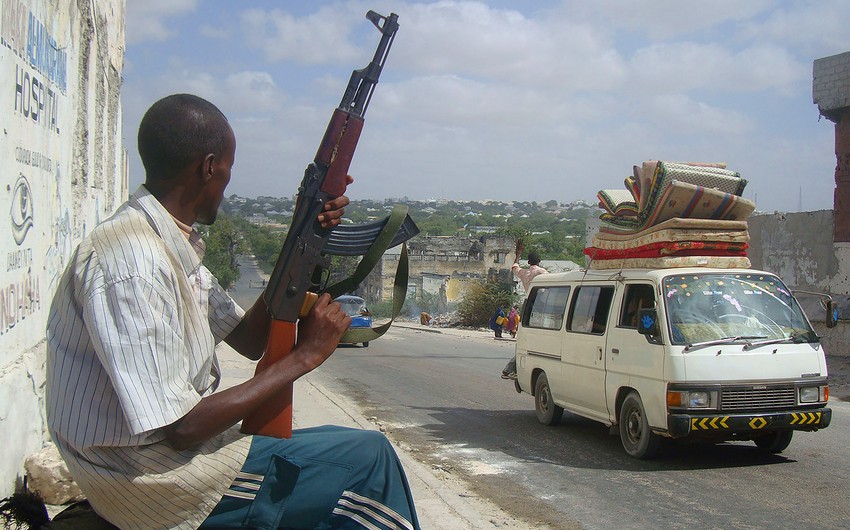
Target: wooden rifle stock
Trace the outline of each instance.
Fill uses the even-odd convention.
[[[292,419],[293,385],[288,383],[280,396],[265,403],[254,413],[243,419],[240,431],[246,434],[254,434],[279,438],[290,438],[292,434]],[[297,336],[297,323],[272,319],[265,353],[258,363],[254,375],[261,373],[275,363],[287,357],[291,352],[295,344]],[[313,293],[308,293],[299,314],[304,317],[308,314],[318,297]]]
[[[242,420],[241,432],[248,434],[255,434],[280,438],[290,438],[292,433],[292,410],[293,388],[290,383],[281,395],[264,404],[255,412]],[[288,356],[295,345],[297,323],[278,320],[272,320],[269,332],[268,342],[265,353],[258,363],[255,374],[262,372],[270,366]]]

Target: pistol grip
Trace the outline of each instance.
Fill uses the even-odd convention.
[[[307,292],[301,307],[299,311],[299,317],[303,318],[307,316],[316,302],[318,298],[318,294],[311,292]]]

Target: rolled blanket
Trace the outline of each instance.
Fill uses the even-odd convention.
[[[597,194],[601,207],[606,210],[609,214],[619,216],[636,216],[638,213],[637,204],[634,198],[628,190],[600,190]]]
[[[737,173],[714,165],[703,164],[697,165],[659,161],[648,161],[643,164],[641,172],[640,191],[640,211],[645,211],[653,208],[659,196],[673,180],[710,188],[716,189],[722,192],[740,196],[748,182]]]
[[[711,188],[674,180],[669,183],[661,194],[655,199],[651,210],[641,210],[636,218],[614,216],[605,212],[599,217],[605,224],[623,231],[638,231],[675,217],[685,217],[726,220],[745,220],[755,209],[754,202],[734,194]]]

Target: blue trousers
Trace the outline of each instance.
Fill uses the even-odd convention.
[[[389,441],[380,432],[331,426],[294,430],[290,439],[254,436],[248,457],[240,473],[222,499],[200,528],[249,528],[261,530],[283,528],[312,529],[390,529],[419,530],[413,499],[401,464]]]

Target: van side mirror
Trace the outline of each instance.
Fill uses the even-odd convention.
[[[826,324],[827,328],[832,328],[836,326],[838,322],[840,315],[839,307],[837,302],[833,300],[827,300],[825,306],[826,304]]]
[[[654,336],[659,335],[658,316],[656,308],[647,308],[639,310],[638,324],[637,328],[639,333],[643,335]]]

